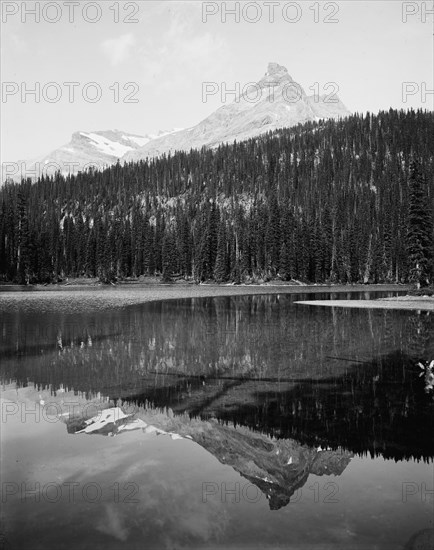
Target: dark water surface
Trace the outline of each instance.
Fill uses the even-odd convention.
[[[426,312],[315,307],[294,304],[300,300],[348,298],[348,294],[285,294],[184,299],[108,308],[87,294],[85,308],[69,295],[36,298],[2,296],[0,326],[2,396],[2,536],[7,548],[101,548],[108,549],[211,548],[378,549],[432,548],[433,510],[434,406],[433,393],[426,393],[418,362],[434,359],[434,315]],[[84,426],[83,417],[116,405],[143,422],[184,438],[139,429],[111,437],[98,434],[74,434]],[[351,298],[366,299],[390,294],[351,293]]]

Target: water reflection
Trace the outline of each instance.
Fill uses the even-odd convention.
[[[64,404],[74,396],[82,411],[91,402],[107,411],[121,406],[128,418],[78,434],[86,425],[81,414],[61,417],[65,424],[20,424],[17,417],[13,426],[27,443],[19,458],[31,456],[29,471],[20,467],[13,451],[8,461],[10,480],[51,481],[51,470],[67,481],[98,482],[108,492],[119,480],[136,483],[142,499],[127,509],[107,500],[91,510],[86,502],[60,509],[57,505],[35,506],[30,502],[24,515],[18,498],[8,503],[14,524],[16,548],[31,532],[24,522],[31,516],[33,531],[46,523],[46,516],[68,518],[67,540],[80,528],[81,538],[100,548],[141,547],[145,538],[150,548],[175,547],[182,536],[186,547],[219,541],[225,546],[235,539],[250,547],[263,547],[274,540],[283,547],[290,540],[295,548],[304,540],[309,547],[388,548],[417,544],[429,536],[428,502],[421,502],[420,493],[401,507],[403,480],[431,489],[428,470],[433,457],[434,399],[427,392],[418,362],[434,359],[434,315],[401,311],[303,307],[292,303],[312,296],[269,295],[162,302],[92,313],[90,308],[80,313],[60,304],[56,313],[37,313],[25,307],[2,314],[0,321],[1,380],[16,383],[32,404]],[[263,500],[254,505],[242,501],[235,512],[221,500],[221,480],[232,489],[241,479],[241,486],[257,488]],[[203,482],[220,489],[213,499],[203,500]],[[58,531],[48,527],[40,534],[41,540],[58,541]],[[96,409],[87,409],[88,419]],[[332,296],[319,294],[317,300]]]
[[[144,405],[132,408],[128,402],[123,402],[122,407],[112,407],[98,411],[95,416],[88,419],[79,416],[65,417],[68,432],[78,435],[84,434],[118,436],[140,429],[143,434],[165,435],[175,439],[187,438],[194,441],[209,452],[223,464],[229,465],[251,484],[257,487],[268,499],[270,509],[275,510],[287,505],[291,501],[296,503],[300,495],[297,490],[302,488],[311,474],[318,476],[340,476],[354,455],[343,449],[334,449],[317,447],[301,444],[295,439],[283,438],[277,439],[231,423],[224,423],[213,420],[204,422],[184,415],[175,416],[165,410]],[[333,502],[334,493],[339,490],[335,482],[329,482],[326,486],[328,491],[327,502]],[[150,423],[154,421],[158,422],[159,428]]]
[[[294,439],[305,445],[347,449],[351,453],[368,453],[398,460],[408,458],[427,459],[434,456],[433,440],[425,435],[433,428],[433,402],[431,396],[425,395],[416,362],[434,357],[434,316],[401,311],[334,309],[297,306],[292,302],[309,296],[269,295],[181,300],[134,306],[101,314],[85,312],[81,315],[60,310],[55,314],[37,315],[23,311],[7,313],[1,319],[2,380],[25,386],[30,381],[40,388],[50,387],[55,392],[60,387],[82,392],[90,398],[97,393],[136,404],[151,403],[158,407],[169,407],[174,413],[242,425],[273,437]],[[337,296],[317,294],[317,300]],[[365,293],[358,298],[369,298],[369,293]]]

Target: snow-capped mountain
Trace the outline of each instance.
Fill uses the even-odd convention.
[[[347,117],[350,113],[336,95],[316,95],[307,96],[303,88],[291,78],[286,68],[276,63],[269,63],[267,71],[257,84],[249,88],[231,103],[224,105],[194,127],[157,138],[134,150],[127,153],[122,160],[136,160],[149,156],[155,156],[177,150],[188,150],[205,146],[213,147],[226,142],[241,141],[283,127],[290,127],[304,122],[322,119]]]
[[[230,103],[225,104],[195,126],[185,129],[159,132],[158,134],[139,136],[116,130],[74,133],[70,142],[49,154],[31,161],[21,161],[6,164],[14,164],[15,173],[11,175],[11,168],[6,175],[4,165],[2,182],[8,176],[18,180],[22,177],[37,177],[43,174],[51,174],[60,170],[63,174],[74,173],[92,166],[101,169],[119,161],[134,161],[178,150],[188,150],[204,146],[215,147],[222,143],[231,143],[235,140],[240,141],[283,127],[290,127],[309,121],[332,118],[342,118],[351,114],[336,95],[307,95],[303,88],[290,76],[286,68],[276,63],[269,63],[267,71],[257,84],[249,87]]]
[[[107,130],[90,132],[78,131],[73,134],[70,142],[46,155],[30,160],[13,163],[5,163],[3,167],[3,180],[8,176],[16,180],[26,177],[36,178],[42,175],[51,175],[58,171],[65,175],[69,173],[76,173],[91,167],[98,169],[102,169],[113,164],[130,152],[137,150],[153,140],[169,134],[170,132],[161,131],[157,134],[150,134],[143,136],[132,134],[118,130]]]

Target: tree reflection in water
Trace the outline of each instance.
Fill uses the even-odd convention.
[[[152,403],[157,407],[168,407],[175,413],[205,420],[212,419],[235,426],[241,425],[271,437],[297,440],[302,446],[340,448],[352,453],[378,455],[397,460],[413,458],[426,460],[434,456],[432,434],[434,414],[432,397],[425,393],[417,362],[434,358],[434,316],[403,311],[303,307],[292,304],[309,296],[268,295],[238,297],[195,299],[154,303],[100,313],[71,314],[66,312],[36,316],[25,311],[5,314],[0,322],[2,330],[2,381],[13,380],[23,386],[33,382],[38,389],[50,387],[54,393],[61,386],[84,394],[90,398],[97,393],[139,405]],[[331,296],[318,294],[317,300]]]

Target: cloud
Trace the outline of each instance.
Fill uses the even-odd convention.
[[[166,15],[166,22],[170,17],[170,24],[158,39],[149,39],[140,51],[141,63],[145,73],[149,77],[158,79],[160,89],[175,89],[188,83],[188,81],[206,79],[225,57],[226,45],[219,35],[208,31],[198,31],[195,19],[191,17],[191,13],[176,11],[172,7],[170,14]]]
[[[23,52],[28,51],[28,47],[27,43],[22,37],[17,34],[13,33],[11,33],[11,37],[10,37],[12,41],[14,46],[14,50],[17,51]]]
[[[129,529],[125,525],[126,519],[119,510],[119,507],[105,504],[105,517],[100,520],[96,527],[97,530],[105,534],[114,537],[124,543],[127,539],[129,534]]]
[[[125,60],[128,56],[131,49],[135,42],[135,39],[132,33],[128,33],[121,36],[117,38],[105,40],[101,45],[101,48],[108,57],[110,61],[113,66],[117,65]]]

